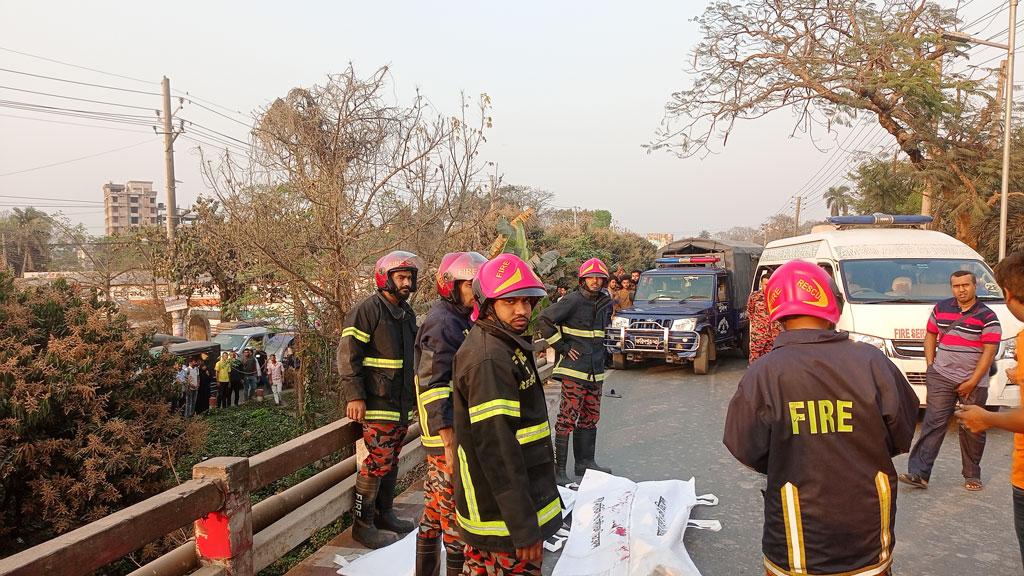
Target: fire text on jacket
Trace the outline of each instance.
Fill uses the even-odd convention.
[[[853,432],[852,416],[853,402],[842,400],[826,400],[792,401],[788,403],[793,435],[799,435],[803,430],[812,434],[821,434]]]

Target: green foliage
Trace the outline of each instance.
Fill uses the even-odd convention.
[[[35,208],[15,208],[9,213],[0,214],[0,272],[5,269],[12,270],[16,276],[21,276],[26,272],[47,270],[51,257],[50,241],[53,235],[53,226],[47,214]]]
[[[826,203],[826,207],[830,212],[831,216],[847,215],[854,199],[850,192],[850,187],[843,185],[830,187],[822,196]]]
[[[854,211],[861,214],[883,213],[890,214],[911,214],[920,212],[921,187],[917,173],[909,163],[875,158],[860,164],[850,175],[856,187],[856,196],[851,204]]]
[[[611,227],[612,219],[612,214],[609,210],[595,210],[594,213],[592,225],[596,228],[604,228],[606,229]]]
[[[63,281],[38,288],[16,289],[10,276],[0,272],[0,536],[0,555],[26,548],[146,498],[169,487],[169,464],[187,451],[198,431],[170,411],[168,402],[174,386],[174,369],[170,360],[150,357],[148,337],[130,328],[125,317],[107,303],[83,298]]]

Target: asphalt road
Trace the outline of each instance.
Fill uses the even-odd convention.
[[[724,527],[720,532],[689,530],[685,538],[686,547],[704,576],[763,576],[760,560],[760,541],[762,521],[761,476],[737,463],[721,443],[726,407],[747,364],[731,356],[720,361],[710,375],[694,376],[690,368],[658,365],[613,372],[605,383],[605,390],[614,389],[622,399],[603,397],[597,460],[617,474],[637,481],[696,478],[697,494],[712,492],[720,498],[719,506],[694,508],[694,517],[719,519]],[[998,576],[1023,574],[1012,522],[1012,506],[1009,474],[1012,434],[990,431],[982,465],[985,490],[973,494],[963,489],[955,428],[950,428],[927,491],[899,488],[894,574],[924,576],[975,574]],[[907,456],[896,459],[897,470],[905,471]]]

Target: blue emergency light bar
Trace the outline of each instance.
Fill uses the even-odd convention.
[[[934,219],[930,216],[918,215],[892,215],[878,213],[870,215],[839,216],[830,217],[825,220],[830,224],[837,225],[922,225],[931,223]]]

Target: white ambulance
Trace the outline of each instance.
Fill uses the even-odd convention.
[[[810,234],[769,242],[762,254],[754,277],[755,289],[760,276],[791,260],[798,259],[817,263],[834,277],[846,303],[837,327],[850,333],[852,339],[875,346],[885,353],[904,374],[913,386],[923,405],[926,397],[924,348],[923,344],[929,315],[936,302],[952,297],[949,277],[956,270],[972,271],[978,279],[977,297],[998,315],[1004,335],[996,356],[997,373],[989,381],[988,406],[1018,406],[1020,398],[1019,386],[1008,382],[1004,369],[1014,365],[1015,337],[1023,326],[1008,310],[990,267],[976,251],[944,233],[922,229],[931,219],[926,216],[873,216],[832,217],[828,226],[818,227]]]

